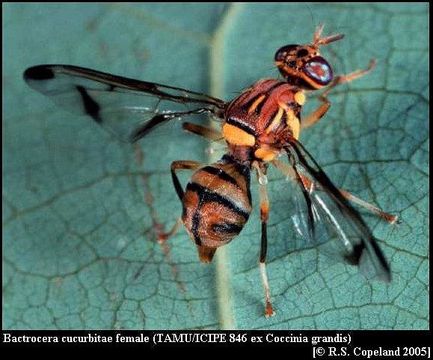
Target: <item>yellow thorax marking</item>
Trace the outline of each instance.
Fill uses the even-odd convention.
[[[266,95],[262,94],[264,95],[262,95],[254,101],[254,102],[250,107],[248,110],[248,114],[250,114],[255,111],[258,106],[266,97]]]
[[[297,103],[302,106],[303,105],[305,104],[306,99],[305,94],[301,91],[299,91],[295,93],[294,98],[296,102]]]
[[[282,117],[284,112],[284,110],[280,105],[277,113],[273,119],[270,125],[266,128],[265,133],[268,134],[272,131],[277,128],[280,123]]]
[[[256,158],[260,159],[264,161],[271,161],[278,155],[278,151],[274,149],[266,147],[261,147],[256,150],[254,154]]]
[[[234,145],[243,146],[254,146],[255,142],[255,138],[253,135],[249,134],[243,130],[233,125],[225,123],[222,130],[224,138],[225,138],[227,142]]]
[[[291,129],[293,137],[296,139],[300,138],[299,137],[300,129],[300,122],[299,118],[295,115],[293,110],[289,108],[286,111],[287,118],[286,121],[287,126]]]

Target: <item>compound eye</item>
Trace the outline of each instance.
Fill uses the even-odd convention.
[[[312,80],[320,85],[324,86],[328,84],[332,81],[333,77],[333,73],[331,67],[325,59],[320,56],[317,56],[307,61],[303,68],[303,72]]]
[[[299,45],[293,44],[291,45],[287,45],[282,47],[276,51],[274,59],[276,60],[274,61],[283,61],[287,58],[288,54],[299,47]]]

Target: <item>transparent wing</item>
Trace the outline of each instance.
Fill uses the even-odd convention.
[[[277,251],[270,249],[278,254],[314,248],[317,248],[335,261],[339,261],[344,260],[341,255],[340,249],[336,249],[327,244],[335,240],[339,241],[333,226],[329,226],[327,219],[323,217],[322,213],[311,195],[309,185],[301,183],[297,180],[293,166],[282,162],[278,162],[285,168],[277,167],[287,176],[284,178],[279,177],[278,173],[272,176],[272,189],[269,193],[271,205],[280,208],[286,209],[286,211],[272,212],[270,227],[280,235],[274,235],[278,237],[288,238],[289,240],[276,244],[282,248]],[[308,179],[305,174],[299,173],[305,183]]]
[[[29,86],[47,96],[60,106],[78,115],[86,115],[121,139],[127,141],[134,142],[140,139],[156,127],[169,121],[194,114],[211,114],[214,118],[221,119],[225,106],[225,101],[199,93],[179,88],[117,76],[89,69],[67,65],[40,65],[26,69],[23,76]]]
[[[294,139],[290,146],[286,148],[294,173],[299,175],[300,180],[294,182],[302,190],[295,193],[299,213],[295,214],[296,219],[291,219],[298,223],[294,225],[302,236],[310,242],[322,243],[330,239],[336,239],[332,243],[343,258],[350,264],[359,266],[362,273],[368,278],[377,278],[384,281],[390,281],[391,277],[390,269],[384,256],[370,230],[358,213],[348,202],[302,145]]]

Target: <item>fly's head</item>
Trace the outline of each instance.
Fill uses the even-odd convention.
[[[290,83],[309,90],[317,90],[329,84],[333,78],[333,73],[332,68],[328,62],[320,55],[319,48],[321,45],[325,45],[343,38],[344,34],[338,34],[325,37],[321,37],[323,25],[318,27],[314,34],[312,43],[303,45],[292,44],[281,47],[275,54],[275,63],[283,77]]]

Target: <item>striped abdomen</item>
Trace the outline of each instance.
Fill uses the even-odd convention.
[[[216,248],[226,244],[239,234],[249,217],[251,210],[250,179],[250,169],[236,162],[230,157],[226,155],[218,162],[201,168],[195,172],[187,185],[183,200],[183,211],[182,220],[189,234],[198,247],[200,257],[202,261],[207,262],[211,261]]]

